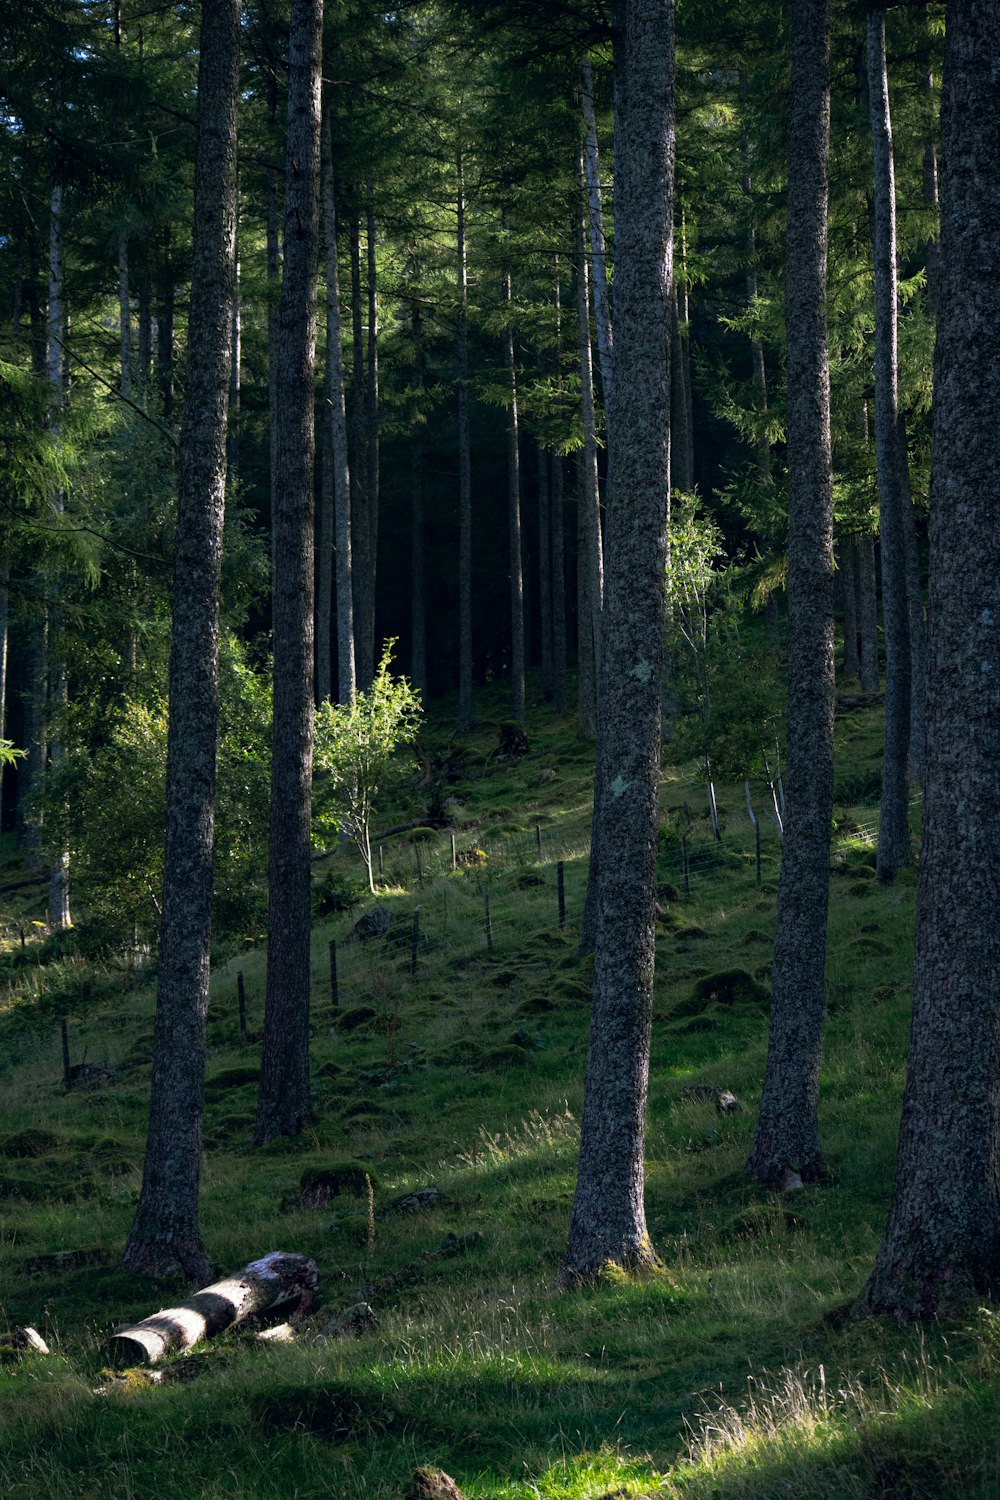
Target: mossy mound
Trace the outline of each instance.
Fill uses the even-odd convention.
[[[302,1206],[318,1206],[341,1194],[350,1194],[357,1197],[366,1196],[370,1185],[373,1190],[377,1185],[377,1179],[369,1167],[357,1160],[340,1160],[320,1166],[307,1167],[302,1173],[299,1180],[299,1201]]]
[[[258,1084],[260,1077],[260,1068],[245,1066],[241,1066],[226,1070],[206,1080],[205,1090],[207,1096],[219,1095],[231,1090]]]
[[[378,1012],[370,1006],[360,1006],[341,1012],[337,1018],[337,1026],[340,1031],[347,1032],[369,1027],[378,1020]]]
[[[766,1010],[770,998],[768,989],[745,970],[733,969],[705,976],[696,982],[689,996],[676,1002],[672,1008],[672,1019],[678,1020],[699,1018],[714,1010],[758,1009]]]
[[[524,1047],[516,1044],[504,1044],[485,1051],[479,1059],[477,1066],[480,1071],[497,1072],[525,1066],[528,1060],[528,1053]]]
[[[0,1157],[12,1159],[28,1159],[43,1156],[62,1149],[69,1143],[59,1136],[45,1129],[25,1129],[0,1139]]]
[[[268,1434],[275,1435],[287,1432],[306,1432],[336,1443],[351,1441],[364,1443],[377,1439],[400,1425],[400,1415],[396,1407],[382,1397],[368,1397],[345,1384],[327,1383],[321,1386],[286,1384],[258,1394],[251,1401],[251,1417],[254,1424]]]

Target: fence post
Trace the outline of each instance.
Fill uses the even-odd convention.
[[[682,835],[681,842],[682,866],[682,872],[685,897],[690,898],[689,860],[688,855],[688,841],[686,835]]]
[[[238,971],[237,978],[237,989],[239,1029],[241,1044],[245,1045],[248,1039],[247,1034],[246,1005],[243,971]]]
[[[453,873],[457,870],[457,859],[456,838],[453,830],[450,835],[451,849],[451,867]]]
[[[556,865],[559,925],[561,929],[565,924],[566,913],[565,898],[564,867],[564,863],[561,859]]]
[[[378,871],[380,879],[384,877],[384,868],[383,847],[380,843],[378,846]]]
[[[410,967],[411,977],[415,977],[417,968],[417,960],[420,930],[420,912],[421,908],[418,906],[414,908],[412,919],[411,948],[411,962]]]
[[[331,1008],[335,1016],[339,1010],[339,988],[337,966],[337,947],[336,940],[330,939],[329,946],[330,992]]]
[[[535,834],[537,850],[539,858],[541,860],[542,852],[542,833],[540,823],[536,822],[535,829]]]
[[[67,1022],[64,1017],[60,1022],[64,1083],[64,1087],[69,1090],[71,1083],[71,1073]]]
[[[493,946],[493,940],[488,883],[484,882],[483,890],[484,908],[484,919],[486,940],[489,953],[492,954]]]

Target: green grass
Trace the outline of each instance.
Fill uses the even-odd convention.
[[[420,871],[406,835],[383,840],[383,902],[395,915],[388,941],[364,947],[344,941],[360,909],[315,925],[312,1053],[316,1122],[300,1140],[249,1150],[260,1044],[239,1045],[235,976],[243,972],[252,1031],[260,1029],[266,958],[260,942],[218,957],[210,1015],[202,1228],[213,1260],[228,1271],[276,1247],[316,1257],[328,1315],[356,1299],[358,1289],[458,1235],[480,1234],[464,1254],[431,1261],[375,1304],[381,1327],[367,1338],[268,1347],[248,1334],[225,1336],[173,1366],[184,1379],[115,1385],[102,1372],[104,1339],[119,1322],[165,1306],[181,1287],[152,1288],[116,1268],[140,1184],[153,1006],[149,979],[112,956],[94,966],[41,934],[39,889],[0,895],[7,933],[0,972],[0,1321],[39,1326],[54,1353],[0,1364],[0,1492],[9,1497],[398,1497],[418,1463],[443,1466],[471,1500],[593,1500],[613,1494],[676,1497],[994,1497],[1000,1493],[1000,1339],[992,1310],[972,1310],[962,1326],[919,1330],[852,1321],[845,1313],[871,1266],[888,1206],[905,1061],[915,880],[909,871],[890,889],[872,878],[871,805],[838,806],[831,887],[829,1005],[821,1121],[829,1168],[824,1184],[782,1197],[759,1193],[742,1174],[764,1065],[778,854],[774,821],[763,820],[763,884],[758,888],[741,787],[720,787],[725,844],[711,842],[700,786],[678,768],[664,772],[661,895],[647,1155],[647,1215],[663,1269],[637,1282],[614,1277],[579,1295],[552,1294],[572,1198],[587,1030],[590,965],[574,952],[585,887],[592,751],[539,707],[528,721],[532,755],[514,766],[490,754],[503,713],[500,697],[469,742],[458,779],[447,787],[459,848],[483,848],[486,865],[452,872],[449,834],[420,841]],[[864,709],[838,724],[838,779],[857,784],[877,765],[878,713]],[[59,1021],[67,1017],[72,1055],[114,1071],[91,1090],[63,1093]],[[695,1082],[734,1090],[745,1112],[726,1118],[682,1091]],[[434,1183],[442,1194],[431,1208],[403,1216],[386,1211],[400,1194]],[[300,1184],[327,1174],[344,1188],[317,1206],[299,1207]],[[420,789],[409,788],[381,826],[421,817]],[[330,1010],[329,938],[337,938],[341,1015]],[[555,861],[565,861],[568,925],[558,927]],[[316,867],[358,879],[358,866],[344,851]],[[679,833],[689,836],[691,898],[684,898]],[[421,907],[417,975],[410,975],[412,911]],[[5,840],[0,886],[19,873]],[[430,750],[449,751],[445,726],[428,736]],[[494,944],[487,948],[483,894],[488,891]],[[359,1182],[374,1182],[373,1218]]]

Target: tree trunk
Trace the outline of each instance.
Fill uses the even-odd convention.
[[[758,336],[751,334],[750,343],[754,405],[760,415],[761,423],[757,438],[757,469],[761,482],[768,483],[771,477],[771,451],[766,425],[767,399],[767,383],[763,344]],[[746,251],[746,280],[748,304],[752,313],[756,309],[759,293],[757,271],[757,256],[750,143],[748,134],[744,124],[741,129],[742,188],[747,210]],[[743,95],[741,75],[741,101]]]
[[[323,0],[293,0],[290,28],[284,267],[278,313],[277,463],[278,489],[274,520],[273,620],[274,695],[268,876],[269,882],[268,955],[263,1048],[255,1133],[258,1146],[281,1134],[297,1135],[309,1117],[309,1030],[311,913],[310,846],[313,697],[313,536],[314,394],[321,108],[319,104]]]
[[[164,230],[164,239],[157,300],[156,344],[157,368],[157,382],[164,419],[169,422],[173,414],[173,373],[174,303],[175,299],[170,230],[168,225]]]
[[[458,184],[457,217],[457,266],[459,299],[458,360],[459,554],[459,685],[458,730],[467,733],[473,726],[472,688],[473,666],[472,637],[472,529],[471,458],[469,424],[468,297],[467,259],[465,217],[464,166],[460,148],[457,160]]]
[[[855,538],[849,536],[841,539],[838,549],[839,559],[838,571],[841,583],[843,618],[843,678],[851,683],[858,681],[860,674],[860,662],[858,646],[857,575],[857,543]]]
[[[336,588],[338,697],[341,704],[353,704],[356,692],[355,646],[352,563],[351,486],[348,449],[337,248],[336,204],[334,187],[332,105],[328,105],[324,117],[322,186],[325,241],[327,340],[326,346],[327,452],[332,467]]]
[[[925,725],[926,703],[926,626],[923,607],[916,522],[910,485],[907,436],[905,419],[900,412],[898,419],[898,446],[899,450],[907,606],[909,619],[910,679],[909,776],[918,786],[923,784],[926,759],[926,732]]]
[[[577,580],[577,739],[592,740],[596,733],[596,691],[593,622],[591,599],[593,580],[590,555],[591,540],[588,519],[592,501],[589,491],[591,477],[588,473],[585,450],[580,449],[576,456],[577,478],[577,530],[576,534]]]
[[[694,490],[693,457],[693,440],[689,428],[689,406],[684,374],[684,355],[678,306],[676,283],[673,288],[671,304],[671,487],[689,495]]]
[[[152,350],[152,314],[148,243],[145,249],[141,273],[138,282],[137,359],[139,392],[143,406],[147,407],[150,377]]]
[[[63,360],[66,326],[64,306],[63,241],[63,189],[57,182],[52,191],[50,232],[48,326],[48,379],[50,432],[57,441],[61,433],[64,392]],[[52,592],[52,602],[49,609],[50,641],[55,643],[58,652],[49,659],[48,705],[56,711],[49,732],[49,761],[55,771],[64,757],[64,713],[68,700],[67,668],[59,644],[58,580],[50,579],[46,585]],[[48,924],[53,931],[60,931],[71,927],[68,880],[69,855],[64,849],[54,855],[49,871]],[[61,488],[55,487],[50,500],[54,513],[61,514],[65,511],[65,496]]]
[[[319,1289],[316,1263],[301,1255],[272,1252],[224,1280],[207,1287],[183,1303],[161,1311],[139,1323],[122,1326],[110,1339],[108,1352],[113,1365],[152,1365],[170,1353],[185,1351],[207,1337],[234,1326],[258,1314],[293,1304],[304,1312]]]
[[[274,514],[277,503],[278,476],[277,469],[278,435],[277,426],[278,380],[279,301],[282,267],[279,223],[280,215],[280,190],[277,174],[271,170],[268,180],[266,224],[266,260],[269,297],[267,314],[269,391],[268,398],[272,553],[274,544]],[[277,108],[277,95],[276,82],[272,79],[271,88],[270,113],[272,126],[276,126]]]
[[[42,868],[37,827],[33,816],[32,799],[44,774],[47,761],[48,652],[48,615],[44,605],[40,613],[31,619],[27,631],[23,717],[24,760],[20,763],[17,780],[17,841],[31,874],[38,874]]]
[[[349,226],[351,277],[352,347],[352,373],[350,415],[352,461],[351,476],[353,592],[357,686],[365,690],[371,685],[374,673],[374,641],[366,626],[374,612],[374,587],[371,552],[371,530],[368,487],[369,465],[367,442],[364,343],[361,284],[360,222],[353,216]]]
[[[366,187],[367,310],[368,314],[366,351],[367,359],[365,405],[367,476],[366,488],[369,532],[369,578],[365,598],[366,607],[365,634],[371,653],[372,666],[362,685],[366,688],[371,686],[377,662],[375,627],[380,488],[380,468],[377,275],[376,270],[376,241],[373,182],[369,177]]]
[[[582,664],[586,645],[586,659],[593,664],[589,683],[590,691],[585,694],[582,667],[580,681],[578,715],[578,735],[588,737],[596,732],[597,690],[601,667],[601,629],[604,582],[603,551],[600,511],[596,428],[590,324],[589,271],[583,214],[577,218],[577,289],[582,422],[584,443],[580,456],[578,550],[580,577],[578,627]],[[578,184],[583,187],[583,156],[577,162]]]
[[[567,645],[565,587],[564,498],[564,477],[562,456],[554,453],[551,458],[552,599],[553,619],[553,706],[556,716],[562,718],[566,712],[566,659]]]
[[[907,766],[910,720],[910,651],[901,486],[901,456],[898,449],[898,332],[894,163],[886,65],[884,10],[870,11],[867,23],[868,96],[874,155],[874,211],[873,218],[875,315],[875,438],[878,481],[884,641],[886,658],[883,772],[877,857],[879,879],[891,882],[899,868],[911,861]]]
[[[877,693],[880,689],[877,613],[876,576],[873,536],[867,534],[856,538],[857,584],[857,612],[858,616],[861,689],[867,693]]]
[[[507,459],[511,621],[511,653],[512,717],[519,725],[524,723],[525,707],[524,598],[521,547],[519,439],[518,424],[517,389],[512,316],[512,292],[511,277],[508,271],[503,280],[503,299],[508,309],[508,320],[504,328],[503,345],[504,366],[508,374],[509,402],[507,416]]]
[[[126,396],[131,395],[132,385],[132,337],[130,295],[128,243],[127,230],[121,229],[118,238],[119,336],[121,389]]]
[[[538,469],[538,541],[539,563],[540,641],[541,673],[544,698],[550,701],[553,693],[552,639],[551,533],[549,487],[549,454],[540,446],[536,448]]]
[[[1000,765],[996,752],[996,728],[1000,720],[1000,668],[996,624],[1000,616],[1000,472],[996,460],[996,412],[1000,394],[995,344],[982,333],[1000,323],[1000,169],[1000,99],[996,89],[1000,52],[995,7],[978,0],[956,0],[948,9],[942,103],[941,220],[937,334],[934,374],[926,772],[910,1048],[893,1204],[872,1277],[859,1301],[860,1312],[906,1319],[955,1314],[972,1298],[993,1297],[1000,1287],[1000,1193],[997,1172],[997,1134],[1000,1121],[1000,925]]]
[[[655,857],[659,782],[660,704],[665,552],[665,500],[669,478],[669,391],[674,119],[673,9],[672,0],[624,0],[616,49],[616,357],[612,463],[617,497],[610,508],[599,711],[600,837],[599,911],[591,1020],[578,1176],[568,1242],[558,1281],[567,1287],[597,1277],[608,1263],[633,1271],[654,1261],[644,1214],[644,1142],[654,964]]]
[[[826,318],[827,192],[829,149],[829,0],[792,0],[792,52],[785,305],[788,357],[789,570],[788,791],[777,915],[767,1067],[756,1130],[747,1168],[763,1185],[779,1187],[794,1179],[815,1180],[822,1166],[817,1117],[822,1035],[833,774],[833,703],[834,699],[832,497],[829,373]]]
[[[589,234],[593,274],[593,296],[602,387],[606,414],[610,412],[613,399],[614,359],[613,327],[604,230],[598,144],[594,104],[592,70],[589,61],[582,66],[581,104],[585,127],[584,158],[586,201],[584,216]]]
[[[424,473],[426,458],[423,436],[425,419],[422,407],[426,360],[422,343],[422,321],[419,302],[415,300],[412,311],[412,329],[414,348],[414,378],[417,395],[412,419],[413,429],[411,437],[411,681],[425,699],[427,687],[427,669],[424,495]]]
[[[227,490],[230,497],[237,495],[239,480],[241,384],[242,380],[242,330],[240,292],[240,264],[237,250],[237,258],[234,265],[234,289],[231,352],[226,471]],[[237,214],[237,244],[238,240],[238,218]]]
[[[0,740],[5,739],[7,700],[9,639],[9,582],[10,572],[8,543],[4,542],[0,547]],[[2,801],[4,766],[0,760],[0,808],[2,808]]]
[[[211,1271],[200,1233],[198,1213],[206,1019],[209,992],[217,703],[219,586],[225,495],[225,464],[236,229],[236,152],[240,25],[240,0],[214,0],[203,5],[199,63],[194,235],[187,377],[180,450],[180,479],[173,587],[167,780],[167,821],[150,1113],[141,1194],[121,1264],[130,1272],[158,1276],[182,1274],[203,1280]]]

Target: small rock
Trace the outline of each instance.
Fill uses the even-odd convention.
[[[296,1339],[295,1331],[288,1322],[260,1330],[256,1336],[258,1340],[270,1342],[290,1343]]]
[[[715,1101],[716,1112],[720,1115],[735,1115],[743,1112],[743,1107],[736,1095],[729,1091],[721,1091]]]
[[[786,1166],[783,1174],[781,1186],[782,1191],[789,1191],[800,1190],[804,1188],[804,1184],[800,1174],[795,1169]]]
[[[428,1185],[391,1203],[379,1212],[378,1218],[384,1217],[390,1214],[407,1214],[430,1208],[438,1204],[441,1198],[440,1189],[433,1185]]]
[[[392,924],[392,914],[388,909],[380,907],[374,907],[362,915],[355,924],[350,935],[350,941],[365,942],[377,938],[386,936]]]
[[[343,1310],[330,1320],[318,1335],[319,1339],[329,1339],[347,1336],[360,1337],[376,1331],[379,1326],[379,1321],[369,1303],[362,1301]]]
[[[404,1492],[404,1500],[462,1500],[462,1495],[455,1481],[442,1470],[431,1467],[420,1467],[414,1473]]]

